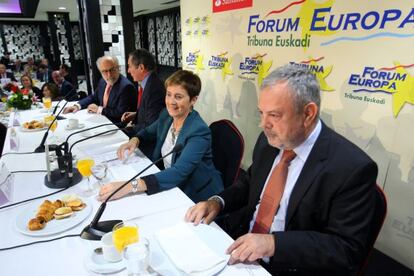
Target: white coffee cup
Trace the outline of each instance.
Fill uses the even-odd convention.
[[[102,246],[103,258],[108,262],[117,262],[122,260],[122,254],[118,252],[113,243],[112,234],[112,232],[109,232],[102,236],[101,241]]]
[[[68,119],[68,121],[67,128],[71,129],[75,129],[79,127],[79,123],[78,119],[75,119],[71,118],[73,119]]]

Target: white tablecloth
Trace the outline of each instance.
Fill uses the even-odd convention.
[[[144,194],[128,197],[109,203],[101,220],[112,219],[132,219],[140,226],[140,235],[147,237],[150,241],[151,257],[150,265],[162,275],[182,275],[167,258],[154,238],[154,234],[161,229],[172,226],[183,220],[184,215],[187,209],[194,204],[180,189],[176,188],[168,191],[150,196]],[[0,275],[96,275],[85,267],[85,262],[91,255],[93,249],[99,246],[99,241],[92,241],[84,240],[78,237],[72,237],[0,252]],[[86,225],[88,225],[100,204],[92,197],[88,199],[93,208],[91,215],[79,225],[60,234],[44,237],[33,237],[22,234],[15,229],[16,218],[27,206],[43,201],[31,202],[6,209],[0,210],[0,248],[6,247],[73,234],[79,234]],[[13,200],[14,202],[41,195],[55,191],[44,186],[44,173],[15,173]],[[21,170],[34,170],[45,169],[45,153],[26,155],[9,155],[2,158],[8,167],[10,171]],[[269,275],[260,265],[240,265],[227,266],[219,275]],[[112,135],[89,140],[74,147],[74,154],[82,157],[82,146],[110,143],[119,143],[128,139],[121,131]],[[21,152],[30,151],[37,147],[45,131],[27,133],[18,131]],[[20,112],[20,121],[26,121],[44,116],[38,109],[29,111]],[[60,120],[55,134],[62,139],[69,135],[70,131],[65,130],[66,120]],[[82,123],[94,116],[83,111],[73,114],[64,114],[68,118],[78,118]],[[82,184],[77,184],[61,194],[72,194],[78,192]],[[148,164],[149,160],[138,165],[133,163],[134,170],[138,170]],[[105,117],[98,118],[94,117],[99,122],[108,122]],[[4,152],[9,152],[9,147],[7,137]],[[126,269],[115,275],[126,275]],[[70,141],[75,141],[80,138],[73,137]],[[153,173],[158,169],[153,168]]]

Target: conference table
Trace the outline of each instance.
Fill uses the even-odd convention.
[[[94,249],[100,247],[100,242],[81,239],[79,235],[84,227],[89,224],[100,205],[94,195],[84,199],[89,209],[83,220],[78,224],[61,232],[48,235],[29,235],[19,227],[22,217],[45,199],[55,199],[69,194],[80,194],[86,187],[85,179],[78,184],[57,194],[0,210],[0,271],[0,275],[96,275],[109,271],[99,269],[99,264],[95,263]],[[152,275],[185,275],[181,270],[177,269],[160,245],[156,237],[157,233],[183,223],[184,213],[194,204],[178,187],[170,190],[149,196],[143,193],[108,202],[101,220],[117,219],[134,221],[139,227],[139,234],[150,241],[150,265],[152,269]],[[34,153],[21,155],[7,154],[1,158],[8,171],[39,171],[37,172],[22,172],[12,173],[12,193],[9,204],[57,191],[44,186],[46,164],[46,153]],[[115,158],[116,147],[129,139],[121,130],[101,136],[76,144],[73,148],[74,159],[90,156],[104,160],[109,168],[106,181],[118,179],[139,171],[152,162],[138,151],[133,162],[126,164],[109,158],[112,154]],[[104,116],[88,113],[85,109],[73,114],[64,114],[65,120],[59,120],[53,139],[64,141],[74,130],[68,130],[67,125],[70,118],[77,118],[83,128],[110,122]],[[207,234],[201,238],[207,245],[224,250],[233,240],[213,222],[210,226],[193,227],[202,235]],[[23,130],[18,126],[14,126],[20,143],[17,152],[31,152],[38,146],[46,130],[28,132]],[[238,264],[236,265],[227,265],[218,273],[222,275],[270,275],[259,264]],[[45,114],[41,108],[27,111],[19,112],[18,118],[21,123],[35,119],[41,119]],[[6,138],[3,154],[10,152],[10,128]],[[1,249],[39,241],[48,241],[8,250]],[[85,137],[75,133],[69,140],[69,145]],[[121,267],[119,271],[109,270],[114,275],[127,275],[127,271]],[[154,165],[146,174],[156,173],[158,170]]]

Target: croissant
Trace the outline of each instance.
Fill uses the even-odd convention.
[[[46,221],[47,222],[48,222],[53,219],[54,215],[53,217],[54,212],[52,213],[47,210],[46,212],[46,210],[44,211],[38,212],[36,215],[36,217],[43,217]]]
[[[57,208],[63,207],[64,204],[63,203],[61,200],[58,199],[54,202],[53,203],[54,208],[59,209]]]
[[[40,230],[44,228],[46,224],[46,221],[44,217],[40,216],[34,218],[29,221],[28,226],[29,230],[33,231]]]

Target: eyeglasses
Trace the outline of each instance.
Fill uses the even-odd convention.
[[[99,71],[103,74],[109,73],[113,73],[117,71],[118,69],[118,67],[112,67],[112,68],[105,70],[103,70]]]

